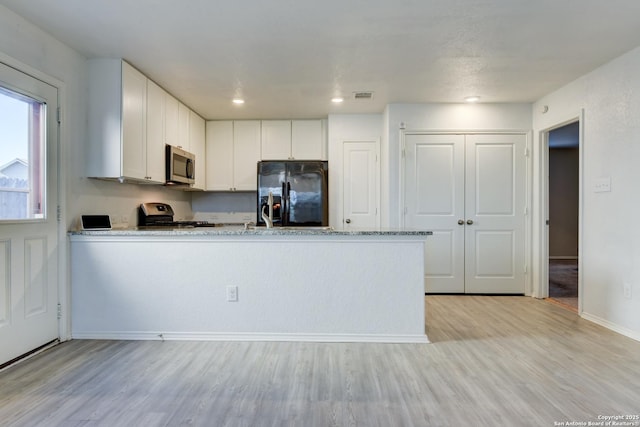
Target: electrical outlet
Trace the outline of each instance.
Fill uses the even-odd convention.
[[[594,192],[610,192],[611,190],[611,178],[609,177],[603,177],[594,180]]]
[[[623,286],[623,292],[624,296],[626,299],[630,299],[632,298],[632,294],[631,285],[628,283],[624,283]]]
[[[238,287],[236,286],[227,286],[226,291],[227,302],[237,302],[238,300]]]

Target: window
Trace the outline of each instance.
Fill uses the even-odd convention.
[[[29,220],[45,218],[45,166],[46,104],[39,101],[0,86],[0,220]]]

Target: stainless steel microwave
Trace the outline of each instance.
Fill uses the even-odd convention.
[[[185,184],[192,185],[195,181],[195,155],[172,145],[166,144],[166,180],[167,184]]]

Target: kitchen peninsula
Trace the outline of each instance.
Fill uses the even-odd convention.
[[[210,228],[138,229],[71,232],[72,312],[72,338],[111,339],[247,340],[279,340],[345,342],[428,342],[425,329],[423,272],[424,240],[431,233],[426,231],[338,231],[322,228],[298,229],[223,227]]]

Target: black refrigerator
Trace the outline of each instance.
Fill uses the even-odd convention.
[[[263,207],[267,205],[269,192],[271,192],[274,200],[273,219],[274,226],[328,226],[328,161],[306,161],[285,160],[281,161],[262,161],[257,164],[257,225],[266,225],[262,218]]]

